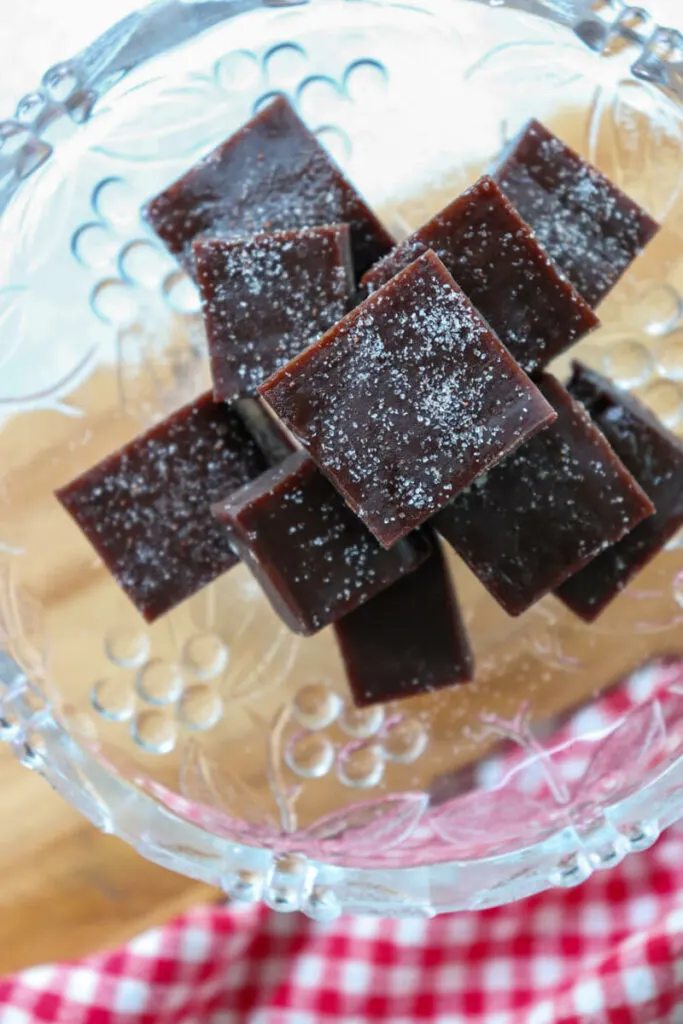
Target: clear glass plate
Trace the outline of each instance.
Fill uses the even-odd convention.
[[[518,620],[507,618],[454,557],[453,566],[479,665],[474,684],[362,712],[352,709],[332,636],[295,638],[276,620],[245,570],[237,568],[151,628],[146,627],[53,497],[53,490],[208,385],[197,293],[139,218],[140,205],[228,135],[273,93],[284,92],[398,237],[417,225],[477,177],[529,115],[544,120],[666,225],[600,310],[604,326],[576,352],[643,397],[672,429],[683,434],[682,39],[619,1],[534,0],[482,5],[466,0],[312,0],[308,3],[168,0],[130,17],[78,58],[53,68],[0,134],[0,736],[97,825],[124,838],[156,862],[223,887],[230,895],[326,918],[341,911],[416,914],[500,904],[552,885],[571,885],[650,842],[683,812],[683,665],[673,656],[683,649],[683,537],[676,540],[591,629],[548,598]]]

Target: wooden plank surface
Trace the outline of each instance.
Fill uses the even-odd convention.
[[[0,954],[0,976],[37,963],[74,958],[118,944],[146,928],[158,925],[198,902],[216,899],[219,894],[210,888],[167,871],[148,862],[119,840],[100,833],[50,789],[45,781],[16,762],[8,747],[0,747],[0,806],[3,824],[0,834]]]

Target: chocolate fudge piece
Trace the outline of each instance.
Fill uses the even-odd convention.
[[[617,541],[653,512],[652,503],[615,454],[586,412],[552,376],[545,375],[538,381],[541,391],[557,412],[557,421],[478,480],[433,520],[433,525],[467,563],[485,587],[510,615],[519,615],[607,547]]]
[[[433,252],[427,252],[367,299],[321,339],[275,375],[260,389],[264,398],[336,486],[350,506],[386,548],[421,524],[488,468],[556,417],[552,408],[524,374]]]
[[[653,502],[656,511],[619,542],[600,554],[559,588],[556,594],[570,609],[587,622],[592,622],[683,525],[683,442],[664,428],[654,415],[635,398],[619,389],[599,374],[578,363],[574,363],[572,376],[568,386],[570,393],[583,404],[616,453]]]
[[[534,231],[541,245],[558,265],[588,304],[594,307],[600,303],[659,229],[659,225],[639,206],[538,121],[531,120],[505,150],[492,176]]]
[[[424,693],[474,679],[474,660],[454,590],[439,545],[435,542],[433,554],[415,572],[395,583],[334,625],[354,702],[359,707]]]
[[[426,535],[417,533],[386,551],[348,508],[341,497],[304,452],[298,452],[214,506],[214,514],[225,529],[233,548],[257,579],[276,612],[293,631],[309,636],[354,609],[405,574],[414,571],[430,554],[430,543]]]
[[[230,402],[256,394],[258,386],[341,319],[347,311],[354,286],[348,226],[340,225],[255,235],[246,240],[203,239],[193,243],[208,343],[215,399]]]
[[[429,248],[436,252],[457,283],[499,336],[517,362],[529,373],[537,371],[598,324],[595,314],[558,270],[538,244],[533,233],[491,178],[484,177],[393,250],[364,276],[363,284],[373,292]]]
[[[74,519],[109,570],[147,621],[152,622],[235,565],[238,560],[230,548],[223,530],[211,514],[211,503],[261,474],[268,464],[236,414],[221,403],[215,403],[210,392],[195,400],[57,492],[57,498]]]
[[[243,237],[259,232],[347,222],[350,228],[355,269],[359,277],[391,248],[393,240],[354,188],[345,178],[324,149],[299,118],[286,97],[276,98],[225,142],[193,167],[180,179],[146,205],[142,214],[191,276],[195,271],[191,243],[200,236]]]

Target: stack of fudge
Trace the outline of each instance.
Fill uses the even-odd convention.
[[[450,544],[509,615],[519,615],[547,594],[554,594],[587,623],[594,619],[683,524],[683,446],[638,401],[578,362],[565,386],[545,366],[599,324],[594,310],[658,229],[647,214],[540,124],[532,121],[509,147],[496,167],[406,240],[395,241],[281,96],[145,208],[145,218],[196,282],[202,294],[213,389],[57,492],[59,498],[147,621],[153,621],[241,561],[253,573],[276,612],[294,632],[308,636],[333,623],[354,700],[360,707],[472,680],[475,663],[439,538]]]

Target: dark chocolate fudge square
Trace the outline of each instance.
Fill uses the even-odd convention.
[[[344,177],[327,153],[297,115],[288,100],[282,96],[276,98],[225,142],[192,168],[180,179],[146,205],[142,215],[192,276],[195,272],[191,243],[200,236],[243,237],[259,232],[344,223],[350,226],[355,270],[358,277],[391,248],[393,240],[354,188]]]
[[[303,635],[310,635],[349,612],[407,573],[413,572],[429,555],[431,547],[427,534],[417,533],[386,551],[348,508],[341,497],[304,452],[298,452],[254,481],[214,506],[214,512],[232,546],[260,584],[275,610],[292,630]]]
[[[207,393],[180,410],[57,492],[57,497],[96,550],[110,572],[148,622],[152,622],[235,565],[238,560],[227,543],[226,535],[211,513],[211,503],[261,474],[268,464],[236,414]]]
[[[539,122],[532,119],[504,152],[492,175],[522,217],[533,229],[541,245],[566,275],[588,304],[594,307],[600,303],[659,229],[659,225],[638,205]]]
[[[208,342],[215,399],[231,403],[238,399],[255,395],[258,386],[341,319],[347,311],[354,286],[348,226],[340,225],[255,235],[245,240],[208,239],[194,242],[194,250]]]
[[[366,300],[320,340],[285,367],[260,389],[264,398],[335,485],[350,506],[386,548],[421,524],[488,468],[555,418],[553,409],[524,374],[433,252],[427,252]]]
[[[584,410],[553,377],[544,374],[538,386],[557,412],[557,421],[478,480],[435,518],[432,524],[466,562],[486,588],[511,616],[520,614],[598,554],[625,535],[654,510],[652,504]]]
[[[473,304],[486,319],[518,363],[528,374],[537,371],[597,325],[597,317],[568,281],[562,276],[538,243],[534,235],[492,179],[484,177],[398,246],[363,277],[363,285],[374,291],[429,248],[436,253]]]
[[[667,542],[683,525],[683,442],[664,428],[654,415],[635,398],[619,389],[610,380],[576,362],[568,388],[573,397],[583,404],[616,453],[653,502],[656,511],[619,542],[600,554],[559,588],[557,595],[570,609],[587,622],[593,621],[624,588],[662,549]]]
[[[474,660],[454,590],[439,546],[435,542],[433,554],[414,572],[394,584],[337,623],[335,629],[354,702],[359,707],[424,693],[471,680],[474,675]]]

